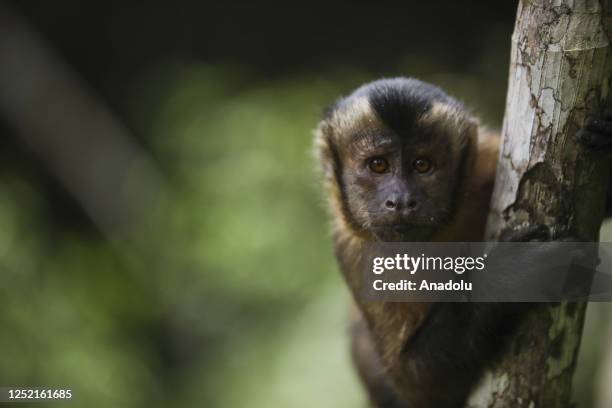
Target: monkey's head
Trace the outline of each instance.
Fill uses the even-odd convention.
[[[439,229],[451,222],[464,174],[476,142],[477,123],[461,104],[435,86],[410,78],[398,78],[375,81],[360,87],[350,95],[337,101],[327,112],[316,131],[316,140],[320,158],[332,195],[332,207],[341,223],[355,232],[386,241],[402,240],[409,241],[427,240]]]

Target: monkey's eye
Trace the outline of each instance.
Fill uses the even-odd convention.
[[[385,159],[377,157],[370,160],[368,164],[370,170],[376,173],[383,173],[387,171],[389,167],[388,163]]]
[[[426,173],[431,170],[432,166],[432,162],[429,159],[425,158],[418,158],[414,161],[413,166],[414,170],[419,173]]]

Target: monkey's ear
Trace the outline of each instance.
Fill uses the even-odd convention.
[[[314,142],[315,155],[321,166],[326,180],[330,180],[333,179],[335,170],[334,169],[335,159],[333,141],[333,128],[325,118],[318,125],[314,132],[315,135]]]

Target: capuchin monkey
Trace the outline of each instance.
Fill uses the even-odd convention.
[[[352,352],[359,374],[367,389],[372,405],[378,407],[438,408],[463,407],[470,391],[486,363],[495,357],[524,313],[524,306],[499,303],[419,303],[363,302],[358,297],[359,271],[357,265],[363,245],[372,241],[483,241],[485,225],[496,171],[500,145],[500,135],[479,127],[478,121],[456,100],[437,87],[412,78],[382,79],[365,85],[335,103],[325,114],[316,131],[316,146],[328,189],[332,213],[335,252],[342,272],[353,293],[356,305],[352,328]],[[579,134],[579,139],[590,147],[604,149],[612,148],[612,116],[600,120],[591,120]],[[529,240],[527,235],[516,240]]]

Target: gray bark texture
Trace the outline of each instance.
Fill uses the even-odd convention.
[[[503,231],[522,229],[531,225],[546,225],[556,237],[570,235],[597,241],[603,216],[609,171],[609,161],[604,155],[592,152],[579,145],[575,136],[589,115],[598,115],[608,106],[612,61],[608,32],[609,8],[606,0],[523,0],[519,3],[512,43],[509,85],[502,136],[503,140],[486,237],[495,241]],[[546,408],[567,407],[571,405],[571,386],[587,303],[562,303],[538,306],[524,321],[499,362],[486,372],[470,399],[470,407],[542,407]]]

